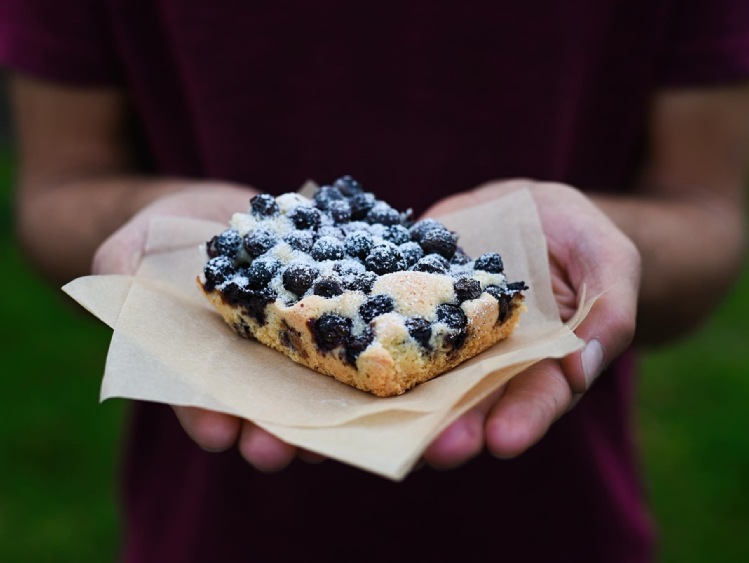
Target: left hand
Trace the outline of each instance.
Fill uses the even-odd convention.
[[[448,468],[459,466],[485,449],[499,458],[516,457],[541,439],[553,423],[573,406],[590,387],[608,363],[627,348],[634,335],[641,267],[639,253],[634,245],[593,202],[577,190],[566,185],[515,180],[491,183],[475,190],[448,197],[431,207],[424,215],[434,217],[494,199],[521,187],[527,187],[535,201],[548,245],[553,290],[563,322],[568,320],[576,309],[584,285],[589,296],[599,296],[587,317],[575,332],[586,343],[583,349],[560,360],[547,359],[534,364],[463,415],[441,433],[424,453],[424,460],[433,467]]]

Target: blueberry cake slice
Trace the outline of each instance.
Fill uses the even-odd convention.
[[[241,337],[252,338],[280,351],[297,362],[357,388],[383,397],[401,394],[472,357],[508,336],[514,329],[523,308],[524,282],[507,282],[500,254],[486,253],[473,260],[458,247],[456,235],[433,218],[412,223],[409,212],[401,213],[365,190],[348,175],[327,186],[321,187],[311,199],[292,192],[276,197],[263,193],[252,198],[248,212],[234,214],[229,228],[205,243],[207,262],[199,286],[224,319]]]

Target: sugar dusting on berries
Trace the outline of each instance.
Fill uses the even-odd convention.
[[[413,223],[410,211],[400,212],[375,196],[350,176],[344,176],[318,190],[311,199],[293,192],[281,195],[260,194],[252,197],[247,213],[234,213],[229,228],[205,243],[208,259],[204,269],[206,291],[218,290],[224,298],[240,304],[259,322],[264,319],[263,308],[273,300],[279,308],[296,306],[303,299],[319,300],[325,313],[309,325],[315,340],[323,351],[343,346],[345,357],[351,364],[376,337],[377,319],[395,317],[414,343],[426,351],[439,346],[461,347],[465,339],[467,318],[461,305],[488,293],[498,300],[501,318],[512,296],[527,288],[523,282],[507,282],[501,257],[495,253],[487,253],[473,261],[458,247],[458,236],[435,219],[426,219]]]

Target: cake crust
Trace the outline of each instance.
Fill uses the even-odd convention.
[[[500,254],[488,252],[472,260],[459,248],[457,235],[432,218],[413,222],[409,211],[401,213],[365,190],[349,176],[321,188],[311,199],[292,193],[275,197],[264,193],[251,198],[248,213],[235,213],[228,229],[209,240],[204,247],[207,259],[202,276],[197,278],[199,288],[232,329],[243,338],[253,338],[305,366],[379,397],[398,395],[445,372],[509,336],[516,327],[524,306],[524,282],[507,282]]]
[[[310,326],[313,321],[339,305],[315,296],[310,296],[288,307],[276,301],[268,304],[265,309],[265,321],[262,325],[242,307],[231,303],[217,290],[207,290],[203,282],[197,279],[200,289],[230,327],[241,337],[254,339],[284,354],[294,361],[346,384],[381,397],[400,395],[417,385],[426,382],[484,351],[510,335],[514,330],[525,307],[522,295],[518,293],[510,299],[508,317],[499,323],[499,302],[486,293],[466,306],[468,320],[465,344],[458,349],[423,351],[409,339],[407,331],[398,315],[390,313],[377,318],[373,323],[379,339],[360,354],[353,365],[347,359],[342,345],[331,350],[320,350]],[[357,300],[355,295],[349,295],[340,300]]]

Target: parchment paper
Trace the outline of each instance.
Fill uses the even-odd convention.
[[[494,202],[439,218],[443,223],[460,234],[459,245],[473,257],[490,250],[502,254],[509,281],[523,280],[531,287],[526,293],[527,310],[511,337],[453,370],[398,397],[383,399],[364,393],[290,361],[287,357],[254,341],[239,338],[210,306],[195,284],[204,262],[197,246],[227,227],[223,224],[177,218],[159,218],[152,223],[145,255],[136,276],[89,276],[75,280],[62,289],[114,329],[101,389],[101,401],[115,397],[203,407],[249,419],[287,442],[398,481],[408,473],[432,439],[454,419],[530,364],[548,357],[562,357],[580,348],[582,343],[560,320],[551,289],[546,244],[530,193],[522,189]]]

